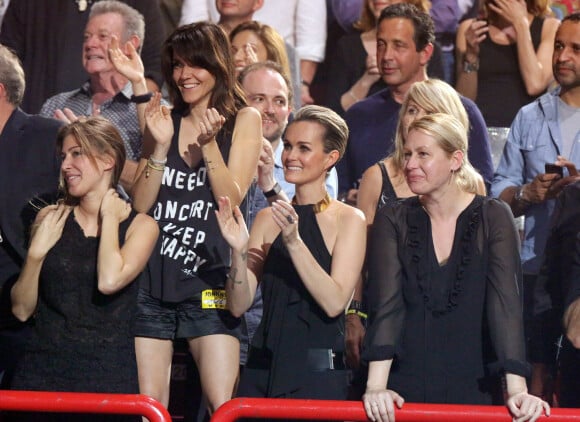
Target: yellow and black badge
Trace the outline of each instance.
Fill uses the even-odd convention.
[[[226,294],[225,290],[215,289],[209,289],[202,292],[202,299],[201,301],[202,309],[226,309]]]

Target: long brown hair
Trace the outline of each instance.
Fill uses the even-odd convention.
[[[183,100],[179,90],[173,79],[173,70],[174,60],[177,56],[191,66],[198,66],[210,72],[215,79],[215,86],[210,98],[209,107],[215,107],[226,119],[226,124],[233,124],[233,118],[239,109],[243,107],[246,103],[244,94],[235,77],[235,68],[231,54],[229,41],[224,31],[215,24],[207,22],[200,22],[176,28],[164,43],[162,51],[162,70],[170,96],[176,110],[184,112],[188,109],[188,105]]]

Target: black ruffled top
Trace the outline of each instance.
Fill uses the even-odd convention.
[[[385,207],[377,214],[370,235],[368,256],[369,328],[366,335],[363,358],[370,361],[394,358],[388,387],[400,392],[407,401],[450,403],[490,403],[488,378],[492,368],[522,375],[529,373],[525,358],[522,315],[521,284],[522,280],[518,236],[511,212],[502,201],[477,196],[458,217],[452,250],[447,262],[439,265],[434,250],[430,218],[416,196],[392,207]]]

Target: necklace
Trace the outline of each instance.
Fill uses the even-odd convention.
[[[313,204],[313,209],[315,214],[322,212],[327,209],[331,202],[331,198],[328,192],[326,192],[325,196],[319,201],[317,203]],[[294,196],[292,200],[292,205],[298,205],[296,200],[296,196]]]

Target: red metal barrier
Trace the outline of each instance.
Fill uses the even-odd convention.
[[[171,422],[171,418],[167,410],[157,401],[150,397],[144,395],[130,394],[75,393],[59,392],[15,391],[0,390],[0,410],[19,411],[48,412],[79,413],[117,414],[130,415],[139,415],[144,416],[152,422]]]
[[[352,401],[307,400],[287,399],[266,399],[238,398],[229,401],[220,407],[211,418],[211,422],[230,422],[245,417],[281,419],[325,420],[348,421],[367,421],[362,402]],[[467,421],[480,422],[512,422],[512,419],[506,407],[499,406],[452,405],[406,403],[403,408],[396,410],[396,422],[463,422]],[[550,422],[580,422],[580,409],[567,409],[557,408],[551,410],[550,418],[542,417],[539,419]]]

